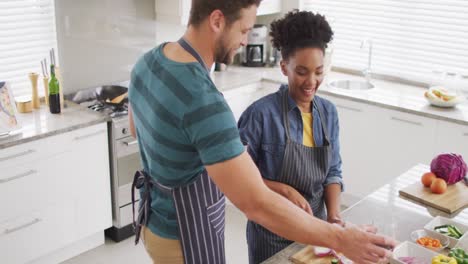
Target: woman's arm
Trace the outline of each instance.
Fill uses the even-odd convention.
[[[308,202],[299,192],[292,187],[286,184],[274,181],[268,180],[264,178],[263,179],[263,180],[265,184],[268,188],[286,198],[293,203],[308,213],[312,215],[313,215],[313,213],[309,203]]]

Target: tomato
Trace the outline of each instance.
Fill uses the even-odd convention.
[[[426,172],[428,173],[424,173],[421,179],[422,184],[426,187],[430,187],[434,179],[436,179],[436,175],[435,174],[431,172]]]
[[[437,179],[434,179],[430,187],[432,192],[436,194],[442,194],[446,191],[447,187],[447,183],[443,179],[439,178],[435,178]]]

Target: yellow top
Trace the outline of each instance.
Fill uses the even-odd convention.
[[[306,113],[302,112],[301,114],[303,123],[303,145],[310,147],[314,147],[315,146],[314,142],[313,133],[313,120],[312,113]]]

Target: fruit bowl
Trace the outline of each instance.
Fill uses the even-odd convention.
[[[435,233],[430,233],[424,230],[417,230],[412,232],[410,236],[412,241],[417,244],[434,251],[439,252],[446,248],[449,244],[449,239],[441,234]],[[437,239],[439,240],[441,245],[440,247],[436,247],[426,246],[419,244],[418,240],[424,237],[428,237],[433,239]]]
[[[464,101],[464,100],[463,96],[457,95],[455,93],[447,91],[446,89],[440,86],[433,86],[428,89],[428,91],[426,91],[424,95],[430,104],[435,106],[442,107],[453,107],[460,103]]]

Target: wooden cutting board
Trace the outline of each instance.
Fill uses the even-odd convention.
[[[399,191],[400,195],[437,209],[447,213],[451,214],[455,212],[468,206],[468,188],[463,181],[459,182],[454,185],[448,186],[447,191],[443,194],[433,194],[430,189],[423,186],[421,182],[417,182]]]
[[[301,250],[294,254],[290,259],[294,264],[330,264],[333,257],[319,257],[315,256],[314,251],[314,247],[312,246],[306,246]]]

